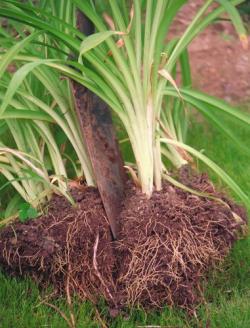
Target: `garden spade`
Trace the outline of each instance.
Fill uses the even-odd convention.
[[[99,97],[83,86],[76,82],[73,82],[73,90],[77,114],[79,119],[81,128],[91,161],[97,185],[110,225],[112,233],[114,239],[117,239],[119,234],[119,216],[121,208],[121,204],[124,196],[125,174],[122,160],[117,141],[113,127],[111,114],[108,107]],[[77,22],[79,30],[86,35],[90,35],[95,31],[91,21],[81,13],[78,13]]]

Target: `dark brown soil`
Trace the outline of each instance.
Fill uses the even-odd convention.
[[[94,245],[97,236],[99,236],[99,246],[96,252],[96,256],[98,259],[98,271],[108,285],[108,287],[113,293],[112,286],[113,281],[112,276],[114,264],[114,260],[109,227],[99,194],[95,188],[85,187],[83,190],[76,189],[72,192],[73,196],[77,203],[76,209],[72,207],[66,199],[56,195],[47,209],[47,214],[45,214],[38,219],[31,220],[24,224],[17,223],[7,227],[0,232],[0,261],[5,271],[11,275],[28,275],[32,277],[43,286],[47,286],[52,283],[58,292],[65,291],[71,292],[76,291],[81,297],[96,301],[95,295],[104,294],[105,296],[106,290],[101,284],[93,267]]]
[[[176,188],[169,184],[165,184],[162,192],[155,192],[150,200],[146,201],[144,196],[135,191],[126,199],[125,206],[121,219],[123,223],[122,232],[122,239],[119,243],[121,263],[119,283],[123,286],[124,299],[130,306],[138,303],[146,307],[161,307],[165,304],[172,305],[177,305],[184,308],[197,304],[201,295],[200,284],[209,268],[216,266],[227,254],[237,237],[240,225],[233,219],[232,210],[246,221],[246,214],[242,208],[230,203],[231,207],[227,207],[211,199],[201,198]],[[213,194],[222,197],[214,191],[213,185],[209,182],[206,174],[198,176],[189,176],[190,171],[184,168],[180,175],[181,181],[192,188]]]
[[[44,215],[37,219],[23,223],[15,223],[3,229],[0,233],[0,265],[10,275],[31,276],[43,286],[52,284],[57,292],[65,292],[69,300],[73,293],[77,293],[82,299],[88,299],[96,303],[100,297],[104,298],[112,309],[117,309],[139,305],[149,308],[159,308],[167,304],[180,306],[189,310],[199,303],[201,295],[200,284],[206,272],[221,261],[228,253],[237,237],[242,221],[234,218],[233,211],[246,221],[246,214],[240,207],[229,203],[230,207],[211,199],[198,197],[165,183],[162,191],[154,193],[149,201],[139,190],[129,184],[126,197],[120,219],[122,228],[119,241],[112,241],[108,222],[98,192],[93,188],[72,191],[78,206],[73,209],[63,197],[55,196]],[[188,179],[191,186],[195,189],[217,194],[205,175],[194,176],[191,180],[186,169],[180,173],[180,178],[184,183]]]

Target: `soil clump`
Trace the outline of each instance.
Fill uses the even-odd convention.
[[[120,218],[121,229],[119,241],[112,241],[110,229],[98,191],[90,186],[83,190],[76,189],[71,192],[77,204],[74,209],[63,197],[54,196],[45,214],[39,218],[23,223],[18,222],[8,226],[0,231],[0,267],[11,276],[30,276],[43,286],[52,285],[58,293],[64,293],[68,296],[75,294],[96,304],[100,297],[104,298],[112,310],[139,305],[145,308],[160,308],[167,304],[176,305],[189,310],[193,308],[200,302],[202,294],[200,284],[206,273],[224,259],[237,238],[242,225],[246,222],[246,213],[241,207],[230,202],[217,193],[206,175],[189,175],[189,170],[183,169],[178,178],[183,182],[189,182],[189,186],[197,190],[210,193],[217,197],[223,198],[227,205],[221,203],[214,199],[196,196],[165,182],[163,189],[154,193],[149,201],[132,183],[128,183],[125,200]]]

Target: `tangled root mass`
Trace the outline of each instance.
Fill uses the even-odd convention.
[[[165,183],[162,190],[153,194],[149,200],[138,190],[129,183],[120,219],[121,229],[119,241],[112,241],[108,222],[98,192],[93,188],[86,188],[84,192],[75,189],[72,193],[77,203],[77,207],[73,209],[62,197],[55,196],[48,209],[47,214],[23,224],[16,223],[3,229],[0,233],[0,266],[11,275],[27,275],[32,277],[43,286],[52,284],[58,292],[65,292],[68,296],[76,293],[83,299],[87,299],[95,303],[102,296],[111,307],[116,309],[138,305],[148,308],[160,308],[167,304],[190,309],[199,303],[201,295],[200,283],[207,271],[223,260],[236,240],[242,224],[246,221],[246,213],[242,208],[227,200],[228,207],[215,200],[194,195]],[[201,175],[190,178],[182,172],[180,176],[183,182],[193,188],[219,196],[205,175]],[[243,219],[242,223],[234,219],[233,212]]]

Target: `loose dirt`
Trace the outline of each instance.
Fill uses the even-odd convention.
[[[211,25],[192,42],[189,48],[192,74],[193,74],[193,86],[196,88],[206,92],[211,95],[223,98],[227,101],[233,104],[246,103],[250,101],[250,49],[243,49],[234,28],[230,22],[223,21],[219,21]],[[199,8],[205,2],[202,0],[194,0],[187,3],[183,8],[176,19],[171,35],[180,35],[186,29]],[[248,37],[249,43],[250,46],[250,37]]]
[[[127,193],[120,219],[121,229],[119,241],[112,241],[109,225],[97,190],[90,188],[72,191],[77,204],[74,209],[63,197],[55,196],[44,215],[37,219],[23,223],[15,223],[0,231],[0,266],[11,275],[30,276],[43,286],[53,285],[57,293],[65,293],[69,299],[75,292],[83,299],[88,299],[95,303],[102,297],[108,302],[112,314],[123,308],[139,305],[145,308],[160,308],[167,304],[180,306],[191,311],[200,301],[202,294],[200,284],[206,273],[226,256],[236,239],[242,223],[246,221],[246,215],[243,209],[229,202],[227,206],[209,198],[199,197],[165,183],[162,191],[155,192],[149,201],[136,187],[129,183],[127,187]],[[184,182],[189,181],[190,187],[219,196],[205,174],[192,176],[186,167],[180,174],[180,180]],[[244,221],[234,220],[233,212],[238,214]]]

